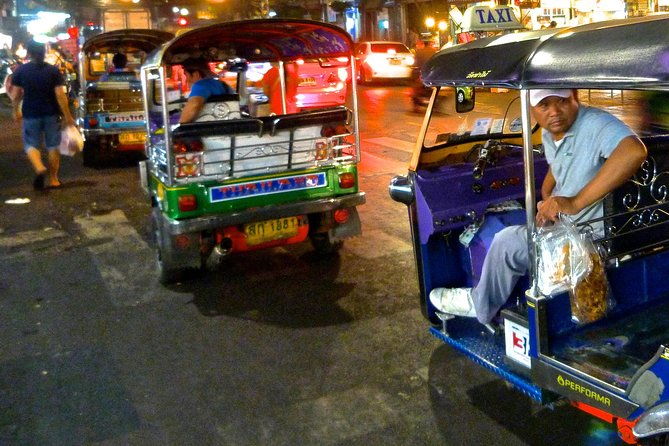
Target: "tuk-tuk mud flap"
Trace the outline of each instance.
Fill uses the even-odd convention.
[[[456,318],[456,320],[471,324],[471,327],[467,327],[463,330],[459,330],[456,337],[447,335],[435,327],[430,328],[430,332],[437,338],[457,349],[475,362],[487,368],[504,379],[520,391],[541,404],[549,404],[556,399],[554,393],[546,391],[532,382],[529,378],[513,371],[504,361],[505,353],[504,336],[487,335],[482,337],[481,332],[483,326],[473,321],[465,321],[461,318]]]
[[[593,384],[553,365],[533,357],[532,366],[532,376],[534,381],[543,388],[550,390],[573,401],[579,401],[620,418],[628,419],[638,409],[639,405],[627,400],[620,395]]]

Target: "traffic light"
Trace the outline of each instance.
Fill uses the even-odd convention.
[[[180,26],[184,27],[189,25],[189,20],[185,17],[182,16],[177,19],[177,25]]]

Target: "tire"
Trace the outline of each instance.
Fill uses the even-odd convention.
[[[159,219],[161,218],[160,211],[157,207],[154,207],[152,211],[151,222],[152,233],[153,235],[152,239],[156,253],[156,261],[159,283],[167,285],[180,281],[186,278],[189,272],[187,268],[173,266],[164,255],[165,248],[164,244],[165,236],[163,238],[162,227],[159,223]]]
[[[343,246],[344,241],[332,241],[327,233],[319,233],[310,235],[310,240],[316,252],[320,254],[329,255],[337,253]]]
[[[365,66],[361,66],[360,69],[359,73],[359,77],[360,83],[364,85],[368,85],[372,83],[373,81],[373,76],[369,73],[370,72],[363,67]]]
[[[464,93],[463,91],[459,91],[458,90],[456,99],[458,104],[461,104],[465,102],[465,98]]]
[[[102,144],[99,138],[90,138],[84,141],[83,154],[82,152],[84,166],[97,168],[109,166],[118,163],[120,159],[118,153],[114,152],[109,143],[105,144]]]

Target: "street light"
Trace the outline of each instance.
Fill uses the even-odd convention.
[[[427,17],[425,20],[425,24],[428,29],[431,30],[435,25],[435,19],[432,17]]]

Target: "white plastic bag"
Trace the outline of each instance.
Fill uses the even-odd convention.
[[[61,133],[61,140],[59,150],[62,155],[69,156],[74,156],[83,149],[84,142],[82,137],[78,130],[75,126],[69,125],[64,128]]]

